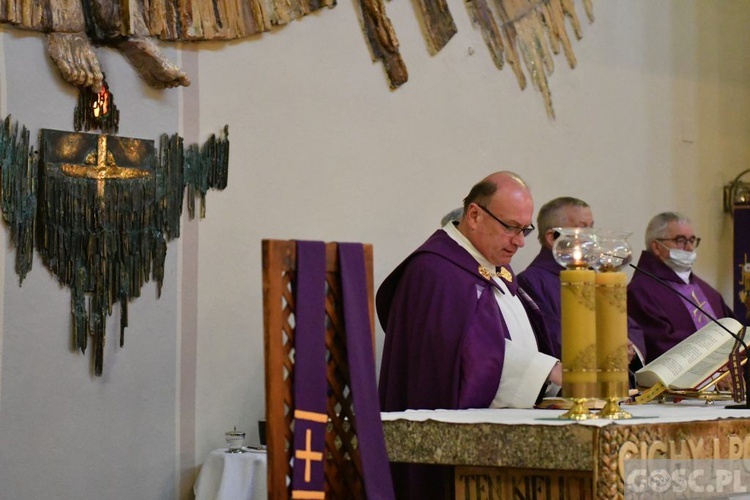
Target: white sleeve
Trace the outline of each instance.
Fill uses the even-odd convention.
[[[490,406],[492,408],[532,408],[542,388],[547,381],[548,375],[558,360],[551,356],[516,345],[510,340],[506,338],[504,362],[498,390]]]

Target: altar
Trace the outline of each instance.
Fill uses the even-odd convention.
[[[720,403],[709,405],[694,400],[677,403],[630,405],[624,407],[633,415],[633,419],[575,421],[559,420],[562,410],[480,409],[472,410],[427,410],[381,413],[390,462],[454,465],[454,490],[456,499],[488,500],[512,498],[556,499],[578,498],[623,499],[626,487],[624,471],[627,460],[681,459],[686,460],[715,459],[750,459],[750,410],[729,409]]]

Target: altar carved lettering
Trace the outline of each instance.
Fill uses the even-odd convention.
[[[690,458],[689,452],[686,448],[686,444],[684,440],[674,441],[676,440],[669,440],[669,453],[668,457],[675,459],[686,459]],[[679,445],[679,450],[677,449]]]
[[[728,457],[730,459],[750,459],[750,435],[746,435],[744,439],[738,436],[729,436]]]
[[[583,471],[564,471],[528,469],[496,469],[481,467],[457,467],[455,475],[457,500],[499,500],[511,498],[518,500],[542,500],[589,499],[593,498],[592,487],[592,473]]]
[[[698,442],[696,444],[692,439],[688,439],[687,442],[690,449],[690,454],[692,458],[703,458],[702,454],[703,450],[703,439],[699,438]]]
[[[651,460],[658,459],[680,459],[684,460],[699,459],[750,459],[750,435],[743,437],[732,435],[727,438],[725,451],[722,452],[722,441],[718,438],[705,439],[701,437],[665,441],[657,440],[650,442],[643,441],[639,442],[627,441],[621,445],[618,454],[618,469],[622,476],[625,461],[631,459]]]

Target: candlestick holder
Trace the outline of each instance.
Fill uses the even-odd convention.
[[[588,408],[587,403],[596,397],[597,368],[596,361],[595,272],[589,268],[601,256],[595,234],[590,228],[554,228],[560,235],[555,241],[552,251],[556,261],[567,269],[560,272],[561,288],[561,336],[563,378],[562,397],[572,402],[572,407],[558,418],[570,420],[585,420],[597,418]]]
[[[628,419],[632,418],[632,414],[631,414],[620,407],[620,401],[623,399],[619,397],[609,397],[605,398],[607,402],[600,412],[597,414],[598,418],[604,419],[615,420]]]
[[[598,372],[598,383],[601,396],[606,402],[604,406],[598,413],[599,418],[615,420],[626,419],[632,418],[632,415],[620,407],[620,402],[628,398],[628,381],[627,364],[622,368],[618,358],[624,356],[627,361],[626,345],[625,352],[609,357],[608,361],[610,368],[601,368]]]
[[[592,412],[589,407],[589,402],[593,401],[597,398],[591,396],[595,393],[595,384],[586,380],[582,381],[575,380],[582,378],[592,378],[595,380],[596,374],[596,370],[585,370],[577,369],[571,370],[563,369],[563,398],[571,402],[571,407],[564,413],[557,418],[559,419],[580,421],[600,418],[597,414]]]

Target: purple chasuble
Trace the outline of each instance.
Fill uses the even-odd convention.
[[[297,265],[295,293],[295,327],[294,396],[295,400],[294,419],[292,491],[293,497],[312,498],[317,494],[324,494],[325,435],[327,423],[327,396],[325,332],[326,328],[325,302],[326,288],[325,276],[326,260],[324,243],[315,241],[297,241]]]
[[[636,270],[628,285],[627,298],[628,313],[643,329],[646,346],[646,361],[650,362],[693,333],[697,330],[692,314],[684,304],[684,300],[676,293],[671,293],[665,286],[649,276]],[[724,301],[720,293],[691,272],[689,282],[703,293],[701,301],[708,305],[716,318],[731,317],[735,318],[734,314]],[[684,284],[683,280],[668,266],[656,256],[644,250],[641,255],[637,267],[656,276],[671,286]]]
[[[480,275],[478,262],[442,229],[437,231],[388,276],[378,290],[376,300],[378,318],[385,332],[379,387],[381,410],[386,411],[402,411],[408,409],[435,409],[488,408],[496,394],[501,376],[508,330],[494,295],[497,284]],[[398,497],[413,499],[440,499],[450,489],[452,482],[452,468],[436,466],[406,466],[394,464],[392,468]],[[540,351],[550,355],[552,350],[543,320],[536,310],[519,294],[535,333]],[[540,387],[528,387],[529,391],[539,392]]]
[[[701,288],[696,284],[692,284],[684,283],[669,283],[672,287],[683,295],[689,298],[711,317],[715,318],[716,316],[711,305],[706,298]],[[711,320],[700,309],[683,298],[682,303],[692,318],[696,331],[707,324]]]
[[[561,297],[560,272],[563,268],[556,262],[550,249],[542,248],[538,254],[526,269],[518,274],[519,285],[534,301],[538,306],[544,318],[553,347],[553,355],[559,359],[561,358]]]
[[[480,275],[477,261],[442,230],[438,230],[389,275],[378,290],[376,301],[379,320],[386,334],[381,367],[379,390],[382,410],[487,408],[496,394],[502,370],[505,346],[504,338],[510,337],[493,292],[498,285]],[[536,334],[540,352],[551,353],[551,347],[541,317],[521,298]]]
[[[383,433],[378,403],[372,335],[369,313],[363,245],[355,243],[340,243],[338,247],[340,263],[341,285],[344,313],[344,324],[346,333],[347,357],[351,381],[351,388],[358,446],[362,465],[366,498],[370,500],[391,500],[395,498]]]

